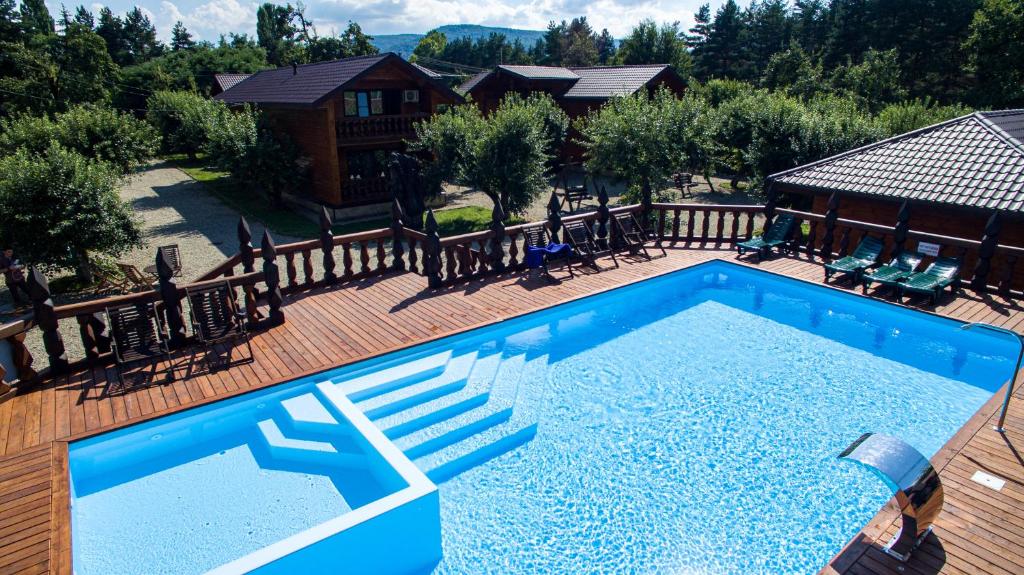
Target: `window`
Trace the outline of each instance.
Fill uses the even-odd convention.
[[[382,90],[371,90],[367,91],[348,91],[344,92],[344,108],[343,112],[346,117],[367,117],[373,115],[381,115],[385,113],[384,94]]]
[[[351,151],[346,154],[348,179],[353,180],[358,180],[384,177],[386,168],[386,152],[381,150],[374,150],[370,151]]]

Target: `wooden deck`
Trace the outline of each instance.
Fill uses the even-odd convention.
[[[670,249],[668,257],[646,262],[624,260],[618,269],[586,274],[552,285],[517,274],[494,277],[426,293],[425,278],[411,274],[385,276],[343,286],[300,293],[285,302],[286,324],[253,336],[255,361],[208,374],[200,356],[188,355],[175,360],[186,375],[175,381],[119,390],[113,368],[84,369],[63,376],[0,406],[0,549],[0,573],[71,573],[65,441],[226,397],[527,312],[717,258],[736,261],[731,251],[711,249]],[[907,565],[900,565],[880,552],[874,538],[884,543],[894,531],[894,510],[887,508],[824,570],[829,573],[914,573],[1024,573],[1024,459],[1019,451],[1024,445],[1024,394],[1013,400],[1005,437],[990,431],[990,420],[999,403],[994,397],[934,459],[945,486],[946,504],[934,534]],[[1024,311],[1019,302],[968,293],[930,311],[965,321],[983,321],[1024,331]],[[801,258],[777,258],[754,267],[820,284],[821,266]],[[999,493],[969,481],[979,468],[1008,479]]]

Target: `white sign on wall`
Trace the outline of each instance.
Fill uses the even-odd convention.
[[[923,254],[929,256],[936,257],[938,256],[942,246],[939,244],[922,241],[918,243],[918,251]]]

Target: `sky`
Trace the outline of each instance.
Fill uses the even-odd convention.
[[[621,38],[639,21],[649,17],[660,22],[680,21],[687,29],[692,25],[694,12],[705,0],[391,0],[305,0],[306,13],[321,35],[343,30],[349,20],[357,21],[368,34],[422,33],[444,24],[476,24],[527,29],[544,29],[550,20],[561,20],[583,15],[598,32],[605,27],[616,37]],[[120,16],[137,4],[145,11],[157,28],[161,40],[168,41],[173,24],[180,19],[196,38],[215,41],[219,36],[230,32],[255,34],[256,10],[259,3],[245,0],[111,0],[102,4],[87,0],[65,0],[69,9],[83,2],[96,14],[104,4]],[[46,0],[53,16],[60,14],[60,0]],[[712,10],[721,4],[721,0],[711,0]]]

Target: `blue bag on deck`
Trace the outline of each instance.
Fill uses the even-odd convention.
[[[551,243],[546,247],[527,246],[527,252],[525,260],[526,266],[531,269],[542,267],[544,263],[544,259],[545,255],[554,256],[568,256],[571,252],[571,246],[568,244]]]

